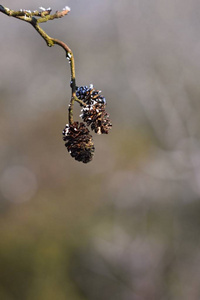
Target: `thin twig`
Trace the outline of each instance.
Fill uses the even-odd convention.
[[[0,12],[12,17],[22,20],[32,25],[35,29],[41,36],[46,42],[49,47],[56,45],[58,45],[64,49],[66,53],[66,56],[70,63],[71,78],[71,82],[70,84],[72,91],[71,99],[69,107],[69,123],[72,124],[73,122],[73,107],[75,101],[79,102],[82,106],[86,104],[80,100],[76,96],[76,88],[75,69],[75,65],[74,56],[72,50],[68,46],[68,45],[58,39],[52,38],[38,25],[42,23],[59,18],[61,18],[69,13],[70,8],[66,6],[62,11],[56,11],[56,13],[51,15],[51,8],[45,9],[41,7],[42,11],[34,11],[32,12],[28,10],[22,9],[18,11],[15,11],[0,5]]]

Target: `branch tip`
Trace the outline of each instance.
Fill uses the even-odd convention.
[[[62,9],[65,11],[69,11],[67,12],[71,11],[71,8],[68,6],[66,6]]]
[[[4,6],[2,5],[0,5],[0,10],[5,10]]]

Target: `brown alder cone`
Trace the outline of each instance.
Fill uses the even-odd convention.
[[[82,161],[83,163],[87,163],[91,161],[93,157],[95,148],[92,140],[92,136],[89,134],[89,130],[88,129],[82,121],[79,125],[79,122],[74,122],[74,123],[70,125],[66,125],[63,131],[63,140],[66,142],[65,145],[66,146],[68,151],[73,158],[75,158],[75,160]]]

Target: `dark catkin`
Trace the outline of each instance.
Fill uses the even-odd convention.
[[[87,163],[91,161],[93,157],[95,148],[92,140],[92,136],[90,134],[88,129],[82,121],[79,125],[79,122],[75,122],[71,125],[67,124],[63,130],[63,140],[66,142],[65,145],[68,151],[73,158],[78,161],[82,161],[83,163]]]
[[[82,119],[88,126],[91,125],[91,129],[95,131],[95,133],[102,134],[108,134],[108,133],[112,126],[109,116],[105,109],[106,109],[106,101],[105,97],[102,96],[99,90],[95,90],[91,84],[88,88],[88,86],[82,86],[77,88],[76,94],[78,98],[78,99],[82,100],[86,105],[82,108],[82,114],[80,115]]]

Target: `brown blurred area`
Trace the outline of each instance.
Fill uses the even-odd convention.
[[[71,8],[70,14],[64,18],[43,24],[42,28],[51,36],[62,40],[70,46],[75,56],[77,85],[94,84],[94,88],[100,89],[107,100],[107,108],[113,123],[113,128],[108,135],[94,137],[96,151],[93,161],[88,164],[79,163],[71,158],[62,140],[62,130],[68,121],[67,112],[70,95],[70,76],[69,65],[62,49],[57,46],[48,48],[40,36],[28,24],[1,14],[0,19],[0,174],[0,300],[110,300],[200,300],[200,78],[200,2],[196,0],[123,0],[99,0],[37,1],[24,0],[14,1],[8,0],[1,4],[16,10],[22,8],[34,10],[41,6],[58,10],[67,5]],[[80,114],[77,104],[76,117]]]

